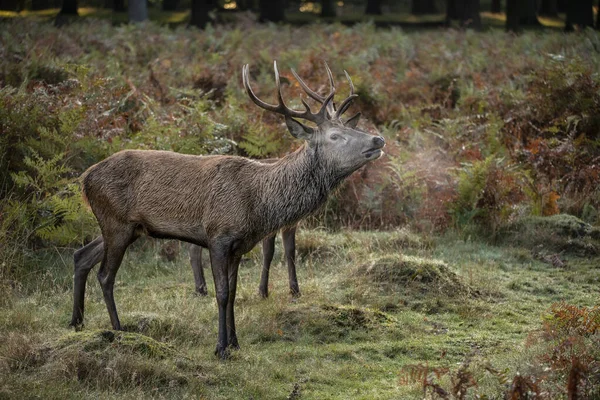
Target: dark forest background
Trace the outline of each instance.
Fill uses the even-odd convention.
[[[313,21],[320,18],[327,21],[341,20],[348,23],[370,18],[377,17],[380,24],[397,24],[402,23],[393,14],[411,14],[416,16],[439,15],[438,19],[431,19],[403,21],[404,24],[419,26],[449,25],[454,21],[461,26],[466,26],[478,29],[482,27],[481,13],[506,14],[502,19],[506,29],[516,31],[528,27],[541,26],[538,16],[564,19],[564,30],[570,30],[598,25],[594,18],[594,0],[569,1],[565,0],[349,0],[342,1],[328,0],[315,1],[287,0],[89,0],[0,0],[0,10],[15,12],[57,9],[57,23],[61,24],[79,15],[79,8],[103,9],[126,14],[127,18],[118,18],[120,22],[128,21],[139,22],[149,19],[149,10],[161,10],[165,12],[184,11],[190,13],[186,19],[190,25],[202,28],[209,22],[217,23],[230,20],[230,15],[241,12],[255,12],[260,22],[281,22],[304,23]]]

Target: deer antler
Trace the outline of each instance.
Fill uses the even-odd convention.
[[[348,73],[344,70],[347,79],[350,87],[350,95],[343,101],[338,109],[336,109],[333,99],[336,90],[332,72],[326,62],[325,65],[329,80],[330,86],[330,91],[327,96],[323,96],[312,90],[308,86],[299,76],[293,68],[292,73],[308,96],[321,103],[321,108],[317,113],[313,113],[304,99],[301,99],[306,111],[298,111],[287,107],[283,99],[281,88],[279,73],[276,61],[274,61],[274,69],[277,88],[278,100],[278,105],[273,105],[265,102],[259,99],[254,93],[249,83],[249,64],[243,66],[242,74],[243,82],[245,89],[251,99],[255,104],[264,109],[281,114],[287,117],[292,117],[304,119],[315,123],[318,125],[327,120],[335,120],[339,119],[349,107],[352,100],[358,96],[354,92],[354,86]]]
[[[290,70],[302,88],[310,97],[322,104],[325,102],[326,97],[320,95],[308,87],[304,81],[303,81],[293,68]],[[335,85],[332,72],[325,61],[325,65],[329,80],[330,86],[330,92],[335,92]],[[327,110],[331,118],[335,113],[336,108],[333,101],[327,104]]]
[[[350,104],[350,103],[354,98],[358,97],[358,95],[354,93],[354,86],[350,76],[349,75],[345,69],[344,71],[345,75],[349,83],[350,89],[350,95],[342,103],[340,107],[337,111],[334,118],[338,119],[342,116],[345,111],[349,108]]]
[[[304,119],[315,123],[318,125],[330,119],[327,110],[328,105],[332,100],[335,94],[335,90],[332,90],[328,96],[324,98],[320,110],[316,113],[312,113],[310,107],[303,99],[301,100],[305,108],[305,111],[299,111],[288,108],[285,104],[282,96],[280,79],[276,61],[274,61],[274,67],[278,96],[278,105],[272,105],[261,100],[254,94],[249,84],[249,68],[248,64],[244,65],[242,73],[243,83],[247,93],[253,102],[260,107],[267,110],[281,114],[287,117],[292,117]]]
[[[337,111],[333,101],[327,105],[327,109],[330,119],[339,119],[348,108],[352,100],[358,96],[354,92],[354,85],[348,73],[344,70],[345,75],[348,81],[350,88],[350,96],[346,98],[340,107]],[[308,87],[304,81],[299,76],[293,68],[291,72],[297,80],[304,91],[313,99],[323,104],[326,98],[320,95]],[[332,73],[326,62],[325,63],[326,70],[329,78],[331,92],[335,92],[335,85]]]

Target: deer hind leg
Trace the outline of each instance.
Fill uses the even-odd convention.
[[[197,294],[203,296],[207,296],[207,287],[205,278],[203,270],[202,259],[202,247],[194,244],[190,244],[189,253],[191,265],[193,271],[195,282],[195,289]]]
[[[112,326],[114,330],[122,330],[118,316],[114,299],[113,290],[116,274],[121,264],[125,252],[127,248],[137,237],[135,233],[135,226],[121,225],[119,230],[113,230],[110,235],[105,233],[104,256],[99,270],[97,276],[100,283]]]
[[[227,344],[229,348],[240,349],[235,328],[234,307],[236,294],[238,270],[239,264],[242,256],[237,256],[232,259],[228,269],[229,291],[226,314],[227,332]]]
[[[72,319],[70,325],[78,328],[83,325],[84,309],[84,301],[87,277],[90,271],[94,266],[102,260],[104,252],[104,246],[103,237],[100,236],[93,241],[75,252],[74,257],[74,299]]]
[[[285,254],[286,259],[288,267],[288,274],[290,291],[293,297],[298,297],[301,295],[299,287],[296,273],[295,252],[295,238],[296,226],[289,228],[282,231],[282,236]]]
[[[268,298],[268,286],[270,267],[274,254],[276,233],[273,234],[265,238],[262,243],[263,255],[263,267],[261,275],[261,280],[259,286],[259,293],[262,298]]]

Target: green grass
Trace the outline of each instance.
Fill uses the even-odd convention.
[[[117,398],[186,397],[216,399],[259,398],[303,398],[361,399],[422,398],[422,390],[417,383],[401,385],[407,366],[426,363],[455,370],[457,364],[470,357],[474,363],[488,363],[512,376],[518,372],[526,372],[536,349],[525,346],[529,333],[541,327],[541,317],[552,303],[562,301],[582,306],[598,305],[600,258],[567,258],[568,268],[560,269],[534,259],[527,248],[503,247],[447,236],[425,239],[405,231],[332,233],[302,230],[298,236],[299,276],[303,296],[293,300],[288,294],[286,270],[278,248],[272,270],[270,298],[262,301],[256,293],[260,272],[260,251],[252,251],[241,264],[235,319],[242,349],[223,362],[213,355],[217,330],[217,309],[211,284],[208,297],[196,297],[184,245],[175,262],[167,262],[158,257],[160,242],[140,241],[129,250],[119,273],[115,294],[125,333],[112,332],[98,283],[91,274],[86,299],[86,326],[78,334],[67,328],[71,309],[71,276],[70,251],[59,251],[45,261],[47,273],[39,272],[31,284],[12,289],[11,300],[0,311],[0,397],[26,398],[38,395],[48,398]],[[474,374],[480,383],[477,392],[495,396],[503,390],[499,382],[481,369]]]

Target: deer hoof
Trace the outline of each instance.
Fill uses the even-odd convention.
[[[232,339],[228,345],[228,349],[237,350],[241,349],[240,348],[239,344],[236,337],[235,339],[234,337],[233,341]]]
[[[69,327],[75,328],[73,329],[77,332],[78,332],[82,330],[84,326],[83,321],[77,320],[73,320],[69,323]]]
[[[222,360],[226,360],[229,356],[229,349],[218,344],[215,351],[215,355],[219,357]]]

